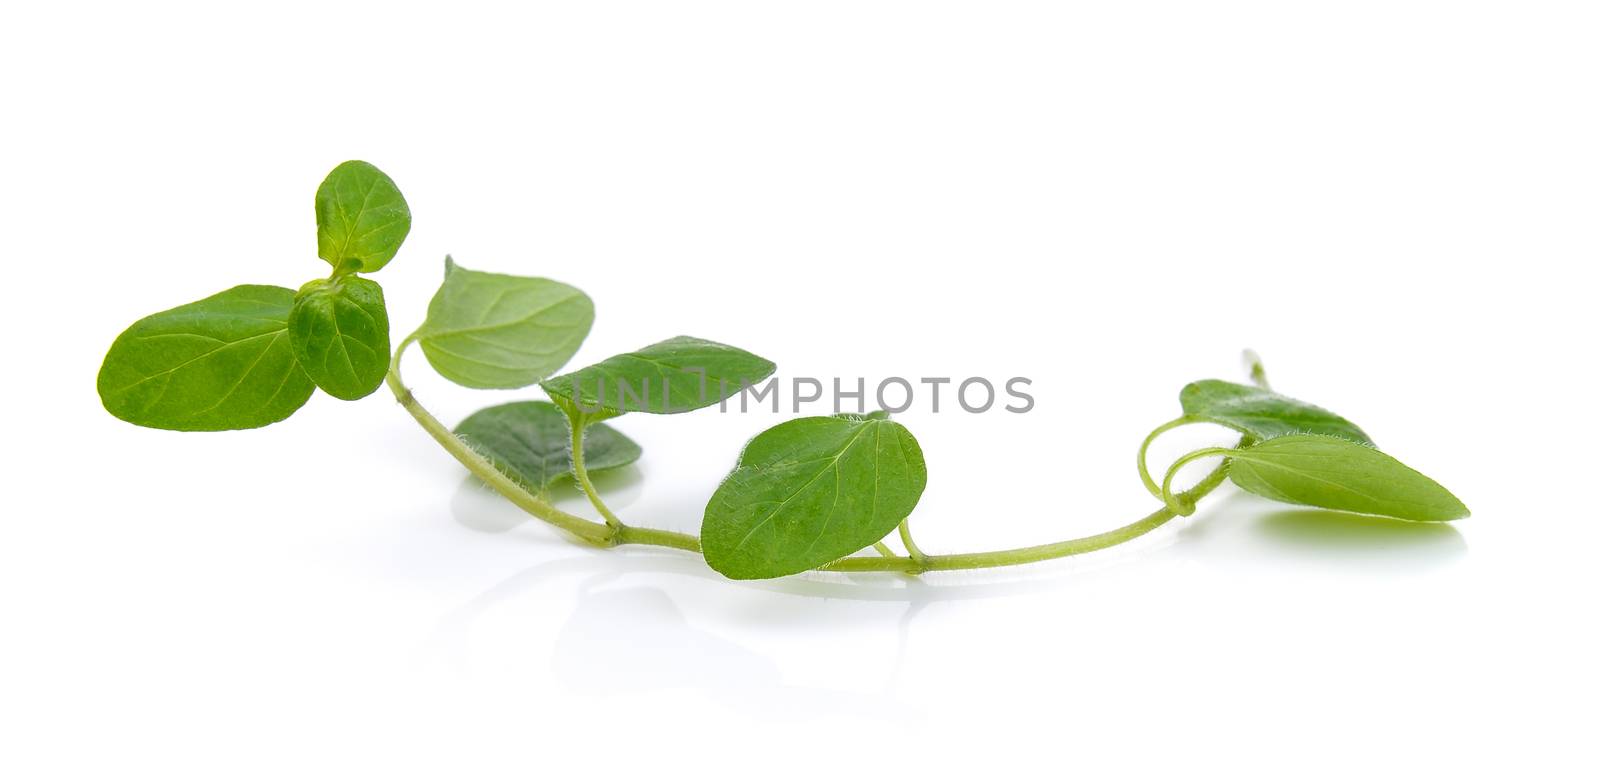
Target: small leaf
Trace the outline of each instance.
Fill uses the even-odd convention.
[[[1260,440],[1298,433],[1312,433],[1339,437],[1359,443],[1372,444],[1370,438],[1355,424],[1325,409],[1256,387],[1216,380],[1204,380],[1188,384],[1180,393],[1180,403],[1188,416],[1229,427]]]
[[[407,203],[395,184],[387,175],[369,163],[354,160],[342,163],[330,172],[317,190],[315,204],[318,232],[318,255],[338,269],[349,260],[359,264],[357,269],[364,272],[377,271],[394,257],[408,233],[411,225],[411,216]]]
[[[285,419],[307,402],[315,387],[295,360],[286,329],[295,291],[273,286],[241,285],[222,293],[141,319],[119,335],[107,353],[96,382],[104,407],[118,418],[146,427],[191,431],[257,428]]]
[[[353,400],[369,395],[381,385],[389,365],[389,325],[381,287],[373,281],[346,275],[336,280],[316,280],[297,292],[288,323],[290,342],[300,366],[322,390],[340,399]]]
[[[1278,437],[1242,449],[1230,457],[1229,478],[1242,489],[1275,501],[1424,522],[1449,521],[1469,516],[1469,510],[1443,486],[1371,446],[1332,436],[1302,434]]]
[[[436,372],[456,383],[471,388],[518,388],[531,385],[555,372],[570,359],[589,332],[594,316],[592,300],[576,288],[544,278],[521,277],[472,271],[458,266],[447,256],[445,280],[430,303],[426,320],[417,333],[422,349]]]
[[[490,407],[472,414],[456,427],[455,432],[482,454],[500,471],[530,491],[540,493],[552,485],[572,475],[570,431],[565,413],[552,403],[543,401],[523,401]],[[587,471],[591,474],[628,465],[641,456],[641,447],[615,429],[602,423],[588,425],[584,432],[584,458]]]
[[[736,347],[681,335],[628,353],[617,355],[583,369],[543,381],[540,386],[560,404],[575,404],[591,419],[610,417],[632,411],[659,414],[676,414],[706,407],[737,394],[747,384],[758,382],[771,374],[776,368],[772,362]]]
[[[709,566],[733,579],[773,578],[816,568],[863,549],[884,537],[914,510],[926,484],[926,469],[920,446],[906,428],[889,420],[857,415],[803,418],[782,423],[758,435],[745,447],[736,466],[707,504],[702,527],[702,548]]]

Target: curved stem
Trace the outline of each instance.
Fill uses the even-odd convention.
[[[1165,432],[1181,426],[1203,421],[1193,416],[1185,415],[1161,425],[1149,433],[1138,449],[1137,462],[1140,477],[1146,488],[1156,499],[1164,499],[1160,488],[1154,481],[1147,468],[1147,452],[1153,441]]]
[[[899,534],[903,544],[906,548],[910,558],[914,561],[921,561],[926,560],[927,556],[917,545],[914,541],[910,532],[909,525],[909,518],[902,520],[898,528]]]
[[[580,415],[569,414],[569,427],[571,431],[571,459],[576,480],[592,504],[605,520],[607,525],[614,535],[624,527],[623,523],[602,500],[590,480],[584,464],[583,443],[584,432],[587,426],[586,422]]]
[[[426,432],[470,472],[521,509],[565,531],[584,542],[601,546],[615,544],[610,530],[605,526],[562,511],[534,495],[506,476],[441,423],[421,405],[404,385],[400,371],[400,363],[405,350],[417,338],[415,333],[399,343],[385,381],[401,405],[421,426]]]
[[[418,338],[413,333],[398,345],[385,381],[398,401],[433,439],[474,475],[523,510],[589,544],[604,547],[625,544],[650,545],[700,553],[700,540],[691,534],[619,524],[613,527],[590,521],[558,509],[511,480],[430,414],[404,385],[399,367],[405,349]],[[908,528],[902,523],[902,539],[906,541],[912,556],[887,555],[849,557],[817,569],[840,572],[896,572],[910,574],[931,571],[990,568],[1026,564],[1091,552],[1126,542],[1158,528],[1180,514],[1167,505],[1126,526],[1099,534],[1041,545],[995,551],[927,556],[911,546]],[[1227,474],[1224,463],[1189,490],[1172,496],[1178,506],[1189,508],[1220,485]],[[1201,456],[1190,453],[1178,465]],[[1170,472],[1165,486],[1170,496]],[[1220,455],[1233,451],[1217,448]]]
[[[928,556],[919,563],[906,558],[854,557],[841,560],[819,569],[848,572],[887,571],[904,572],[910,566],[918,566],[920,571],[975,569],[1020,565],[1086,553],[1111,547],[1134,539],[1156,529],[1177,516],[1170,508],[1163,507],[1132,523],[1114,530],[1086,537],[1035,546],[988,552]],[[1193,488],[1178,495],[1182,501],[1193,504],[1218,487],[1226,477],[1226,467],[1219,467],[1202,480]]]
[[[1178,515],[1187,516],[1193,513],[1195,508],[1194,502],[1184,499],[1182,495],[1174,495],[1171,490],[1171,484],[1176,474],[1184,465],[1201,458],[1216,456],[1226,457],[1235,454],[1237,450],[1230,448],[1206,448],[1194,451],[1179,458],[1169,468],[1162,483],[1160,497],[1170,511]],[[1225,473],[1227,462],[1217,468],[1216,473]]]

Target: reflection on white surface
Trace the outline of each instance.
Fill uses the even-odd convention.
[[[846,715],[870,721],[919,719],[902,692],[909,662],[916,658],[916,618],[937,604],[1068,589],[1083,591],[1122,568],[1176,563],[1246,573],[1320,572],[1347,579],[1387,578],[1432,570],[1462,558],[1468,548],[1460,533],[1448,524],[1411,524],[1315,510],[1291,509],[1232,493],[1204,513],[1156,533],[1144,548],[991,573],[935,573],[918,579],[886,574],[841,575],[828,573],[758,582],[730,582],[678,551],[627,549],[608,551],[539,546],[560,556],[536,563],[447,614],[436,629],[435,643],[456,669],[475,673],[515,665],[548,665],[550,678],[569,695],[584,697],[634,697],[654,692],[693,691],[734,711],[780,722]],[[822,661],[780,646],[781,660],[741,638],[775,634],[789,638],[830,638],[850,646],[843,655],[864,672],[853,684],[812,683],[811,668],[838,668],[837,660]],[[472,481],[464,482],[451,503],[456,522],[467,528],[501,535],[532,519]],[[524,629],[498,632],[518,637],[516,649],[478,637],[481,624],[528,623]],[[610,488],[625,491],[638,480],[622,479]],[[527,532],[550,534],[536,523]]]
[[[885,707],[894,705],[893,670],[883,690],[865,693],[787,683],[775,661],[692,621],[665,589],[646,584],[664,577],[711,581],[702,564],[684,555],[601,555],[596,551],[580,551],[576,555],[541,563],[500,584],[447,616],[437,629],[436,640],[460,666],[470,665],[472,629],[480,617],[500,609],[514,609],[523,599],[544,604],[566,589],[575,592],[570,615],[561,623],[548,647],[528,648],[526,658],[531,664],[547,654],[554,679],[572,694],[607,696],[673,689],[692,689],[741,711],[760,713],[781,720],[847,713],[866,718],[888,717]],[[893,669],[902,664],[910,617],[921,608],[913,601],[900,610],[900,651],[889,660]]]

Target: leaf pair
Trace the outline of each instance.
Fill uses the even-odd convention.
[[[377,390],[388,370],[390,355],[389,325],[382,289],[377,283],[354,274],[377,272],[396,255],[411,226],[410,208],[394,182],[376,167],[362,161],[348,161],[335,168],[318,188],[315,204],[319,256],[335,267],[333,278],[309,282],[297,295],[289,321],[289,331],[297,359],[316,385],[337,398],[354,401]]]
[[[434,369],[451,381],[472,388],[519,388],[538,382],[554,402],[517,402],[479,410],[454,430],[499,471],[537,495],[573,473],[572,430],[577,430],[588,472],[616,468],[638,460],[640,447],[601,421],[630,412],[677,414],[715,405],[772,374],[774,363],[738,348],[685,335],[668,339],[559,376],[548,377],[570,359],[592,328],[593,302],[579,290],[549,279],[517,277],[466,270],[447,258],[445,280],[430,303],[427,320],[414,335]],[[914,509],[927,480],[921,450],[907,429],[880,416],[845,415],[789,421],[764,432],[747,445],[736,468],[707,505],[703,527],[705,556],[713,568],[735,579],[776,577],[817,567],[871,545],[895,528]]]
[[[554,402],[519,402],[482,409],[461,422],[454,431],[502,473],[536,495],[573,474],[572,441],[581,441],[586,472],[597,472],[634,463],[642,449],[623,434],[599,421],[632,411],[671,415],[711,406],[772,374],[774,363],[739,348],[681,335],[540,383]],[[516,387],[536,381],[563,364],[586,335],[592,318],[592,306],[582,292],[549,280],[509,277],[468,271],[449,265],[446,281],[430,306],[429,319],[418,335],[430,363],[446,377],[470,387]],[[607,387],[640,389],[643,397],[626,397],[606,391]],[[530,349],[539,344],[553,345],[549,350]],[[495,302],[518,300],[514,307]]]
[[[572,473],[570,426],[580,429],[587,471],[600,471],[630,464],[641,456],[638,445],[599,421],[633,411],[670,415],[710,406],[771,375],[774,363],[736,347],[684,336],[665,340],[559,377],[548,378],[574,355],[592,328],[594,309],[591,299],[574,287],[550,279],[486,273],[465,269],[447,257],[445,279],[429,304],[427,319],[414,335],[431,366],[445,378],[469,388],[512,389],[539,383],[554,402],[519,402],[482,409],[463,421],[455,430],[500,471],[536,494]]]
[[[1241,447],[1227,452],[1229,479],[1241,489],[1276,501],[1423,522],[1450,521],[1468,516],[1470,511],[1443,486],[1377,449],[1365,432],[1347,419],[1319,407],[1260,388],[1206,379],[1186,386],[1179,395],[1187,419],[1216,423],[1233,428],[1246,437]]]
[[[142,426],[180,430],[217,430],[255,428],[283,420],[303,406],[316,386],[341,399],[357,399],[373,392],[382,382],[389,360],[388,322],[381,287],[353,274],[379,270],[396,254],[410,227],[410,211],[392,180],[367,162],[349,161],[335,168],[318,189],[315,202],[319,255],[334,267],[333,277],[306,284],[299,293],[277,286],[245,285],[138,320],[115,340],[104,360],[96,383],[105,408],[119,418]]]

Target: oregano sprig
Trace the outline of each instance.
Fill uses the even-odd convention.
[[[676,336],[555,377],[576,352],[593,325],[593,302],[577,288],[552,280],[467,270],[446,256],[444,278],[421,325],[389,352],[389,321],[381,287],[366,277],[395,258],[411,226],[411,213],[394,181],[368,162],[349,161],[333,169],[315,197],[317,251],[333,271],[297,289],[247,284],[141,319],[115,338],[96,381],[103,404],[116,417],[146,427],[196,431],[255,428],[289,418],[319,388],[340,399],[360,399],[387,383],[398,402],[434,440],[483,482],[522,509],[585,543],[601,547],[640,543],[701,553],[711,568],[732,579],[773,578],[812,570],[917,573],[1016,565],[1090,552],[1127,542],[1187,514],[1224,482],[1274,501],[1419,522],[1466,518],[1468,509],[1443,486],[1377,449],[1364,430],[1334,412],[1272,391],[1258,357],[1250,356],[1250,385],[1210,379],[1188,384],[1178,395],[1183,415],[1155,428],[1137,450],[1138,477],[1160,505],[1127,525],[1096,535],[1026,547],[973,553],[926,553],[911,535],[910,522],[928,480],[927,464],[915,436],[884,412],[797,418],[769,428],[751,439],[705,507],[700,536],[628,524],[606,505],[589,475],[635,463],[642,449],[608,422],[630,412],[678,415],[716,405],[774,373],[774,363],[740,348],[696,337]],[[468,388],[518,389],[538,384],[549,399],[504,403],[475,412],[451,430],[424,408],[402,381],[401,360],[414,343],[441,376]],[[1146,464],[1150,444],[1165,431],[1196,423],[1220,424],[1240,435],[1234,446],[1201,448],[1177,458],[1156,480]],[[603,523],[562,511],[549,501],[550,486],[569,478],[586,494]],[[1189,490],[1173,488],[1181,467],[1208,458],[1219,464]],[[904,555],[887,543],[898,536]]]

